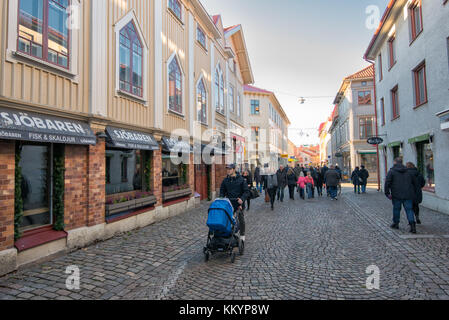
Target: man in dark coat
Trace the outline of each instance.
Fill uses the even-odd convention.
[[[324,178],[326,174],[329,169],[326,165],[327,164],[324,164],[322,170],[321,168],[321,173],[323,181],[324,183]],[[326,187],[327,196],[330,196],[329,191]]]
[[[298,163],[294,169],[294,170],[296,177],[296,182],[299,178],[300,174],[302,171],[302,170],[299,164]]]
[[[254,181],[256,182],[256,186],[260,194],[262,191],[263,183],[261,174],[259,165],[257,166],[255,170],[254,177]]]
[[[295,186],[296,188],[297,182],[296,175],[293,168],[287,168],[287,180],[288,184],[289,194],[291,200],[294,200]]]
[[[400,215],[402,205],[406,212],[410,227],[410,233],[416,233],[416,224],[414,216],[413,206],[416,196],[416,192],[418,184],[415,176],[412,175],[403,164],[402,158],[399,157],[395,159],[393,168],[390,169],[387,176],[385,184],[385,194],[393,203],[393,224],[390,226],[395,229],[399,229]]]
[[[419,217],[420,211],[419,204],[421,204],[423,200],[423,196],[422,189],[426,184],[426,182],[423,176],[418,170],[414,164],[410,162],[409,161],[406,165],[406,166],[409,172],[416,178],[417,182],[416,196],[413,203],[413,209],[415,216],[417,224],[421,224],[420,218]]]
[[[369,175],[370,177],[368,170],[364,167],[366,166],[362,165],[361,168],[359,176],[361,177],[362,181],[361,183],[362,193],[366,193],[366,189],[368,181]]]
[[[339,184],[341,179],[341,175],[336,171],[334,166],[332,165],[328,171],[326,173],[324,177],[324,181],[329,192],[332,200],[338,200],[337,197],[337,188]]]
[[[235,211],[238,211],[238,216],[240,228],[240,232],[241,240],[245,242],[245,223],[243,211],[242,206],[246,200],[250,197],[250,192],[246,180],[241,176],[236,173],[236,167],[234,164],[226,165],[227,172],[227,176],[223,181],[221,185],[220,192],[220,198],[228,198],[231,202]]]
[[[287,185],[287,173],[283,165],[280,165],[280,169],[276,172],[278,183],[277,200],[283,202],[284,198],[284,194],[285,188]]]
[[[358,194],[362,193],[360,191],[361,179],[360,175],[360,171],[359,167],[356,167],[354,171],[353,171],[351,176],[351,180],[354,186],[354,193]]]

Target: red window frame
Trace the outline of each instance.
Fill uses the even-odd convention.
[[[381,125],[384,126],[385,124],[385,104],[383,96],[380,100],[381,112]]]
[[[360,139],[366,139],[373,135],[374,131],[373,132],[374,124],[374,118],[372,117],[362,117],[360,118],[359,119],[359,129]],[[370,130],[370,132],[368,132],[368,127]]]
[[[422,2],[421,0],[417,0],[412,3],[409,7],[410,26],[411,30],[411,43],[420,35],[423,30],[422,8]],[[416,30],[416,20],[417,18],[416,13],[416,9],[419,8],[420,30]]]
[[[395,44],[396,36],[394,35],[388,40],[389,54],[389,69],[391,69],[396,63],[396,59]]]
[[[378,64],[379,68],[378,66],[379,78],[379,82],[383,80],[383,67],[382,54],[379,54],[378,59]]]
[[[123,27],[119,32],[119,47],[121,44],[121,34],[124,29],[127,34],[128,38],[130,42],[130,47],[128,48],[130,57],[130,71],[129,69],[130,75],[130,82],[120,79],[120,71],[119,74],[119,83],[121,84],[123,82],[128,84],[130,89],[128,91],[120,86],[120,90],[138,97],[143,98],[143,82],[144,66],[145,60],[144,62],[143,52],[144,48],[141,40],[138,34],[137,28],[134,22],[135,21],[131,21]],[[134,52],[141,57],[142,65],[141,64],[142,71],[141,69],[142,79],[142,85],[141,87],[134,85],[133,81],[134,61]],[[129,32],[125,29],[132,23],[136,37],[130,37]],[[141,53],[135,52],[133,44],[137,41],[139,44],[141,49]],[[140,90],[140,94],[133,93],[133,88],[136,88]]]
[[[35,56],[30,52],[21,51],[19,48],[20,47],[19,43],[20,37],[31,43],[34,41],[24,38],[20,36],[20,1],[23,0],[18,0],[18,9],[17,16],[18,14],[17,27],[17,50],[24,54],[28,55],[32,57],[46,62],[64,69],[70,70],[71,44],[71,32],[68,28],[67,39],[67,55],[57,53],[57,61],[59,61],[59,56],[61,55],[67,58],[67,66],[52,62],[48,58],[48,49],[49,51],[48,43],[49,27],[48,23],[49,17],[49,8],[50,2],[54,3],[58,6],[67,10],[71,5],[71,0],[67,0],[67,7],[62,6],[59,0],[43,0],[42,40],[42,57]],[[67,19],[71,18],[69,12],[67,15]]]
[[[428,102],[427,91],[426,69],[426,67],[425,62],[422,62],[420,65],[413,70],[414,80],[415,100],[415,108],[427,103]],[[423,72],[423,78],[424,84],[423,82],[424,88],[424,97],[420,97],[420,92],[419,75],[422,70]]]
[[[371,90],[364,90],[362,91],[358,91],[358,105],[371,105],[372,103],[372,94]],[[361,98],[360,94],[363,93],[363,98]],[[367,99],[369,96],[369,104],[367,100]]]
[[[399,106],[399,101],[398,90],[398,86],[396,86],[392,89],[391,90],[392,110],[392,120],[398,119],[400,115]]]

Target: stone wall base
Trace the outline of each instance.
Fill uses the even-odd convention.
[[[440,198],[436,195],[428,192],[423,192],[423,201],[422,206],[423,206],[429,209],[449,215],[449,200],[444,199]]]
[[[21,268],[34,263],[38,263],[47,259],[51,256],[56,254],[65,252],[67,248],[67,240],[68,239],[64,238],[59,240],[44,244],[37,247],[26,250],[18,253],[17,258],[17,268]]]
[[[17,269],[17,249],[13,248],[15,249],[9,249],[1,251],[0,252],[0,276],[1,276],[14,271]]]

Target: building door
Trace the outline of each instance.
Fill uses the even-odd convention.
[[[204,200],[208,198],[208,179],[207,177],[208,173],[207,166],[203,163],[199,165],[195,165],[195,190],[199,195],[200,193],[200,200]]]

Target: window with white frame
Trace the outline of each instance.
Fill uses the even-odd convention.
[[[182,101],[183,93],[183,77],[180,64],[175,54],[169,63],[168,68],[169,92],[169,110],[178,113],[183,114],[183,105]]]
[[[197,89],[197,120],[203,124],[207,124],[207,96],[206,87],[203,79],[201,79],[198,84]]]
[[[205,50],[206,48],[206,36],[204,32],[198,24],[197,29],[197,40],[201,45]]]
[[[235,112],[234,99],[234,90],[233,86],[229,85],[229,104],[230,110],[233,114]]]
[[[70,31],[67,24],[69,18],[68,9],[71,3],[71,0],[19,0],[18,7],[18,40],[17,50],[33,57],[63,68],[69,69],[70,55]]]
[[[240,117],[241,115],[241,97],[239,93],[237,96],[237,116]]]
[[[215,103],[216,111],[222,113],[220,114],[224,114],[225,110],[224,105],[224,80],[222,71],[220,67],[221,66],[218,66],[215,73],[215,78],[214,82],[215,84]]]
[[[182,20],[182,8],[181,4],[179,0],[169,0],[168,5],[169,8],[173,13],[179,20]]]
[[[119,55],[119,72],[120,90],[130,93],[139,97],[143,97],[143,48],[141,40],[139,38],[134,22],[130,21],[120,32]]]

